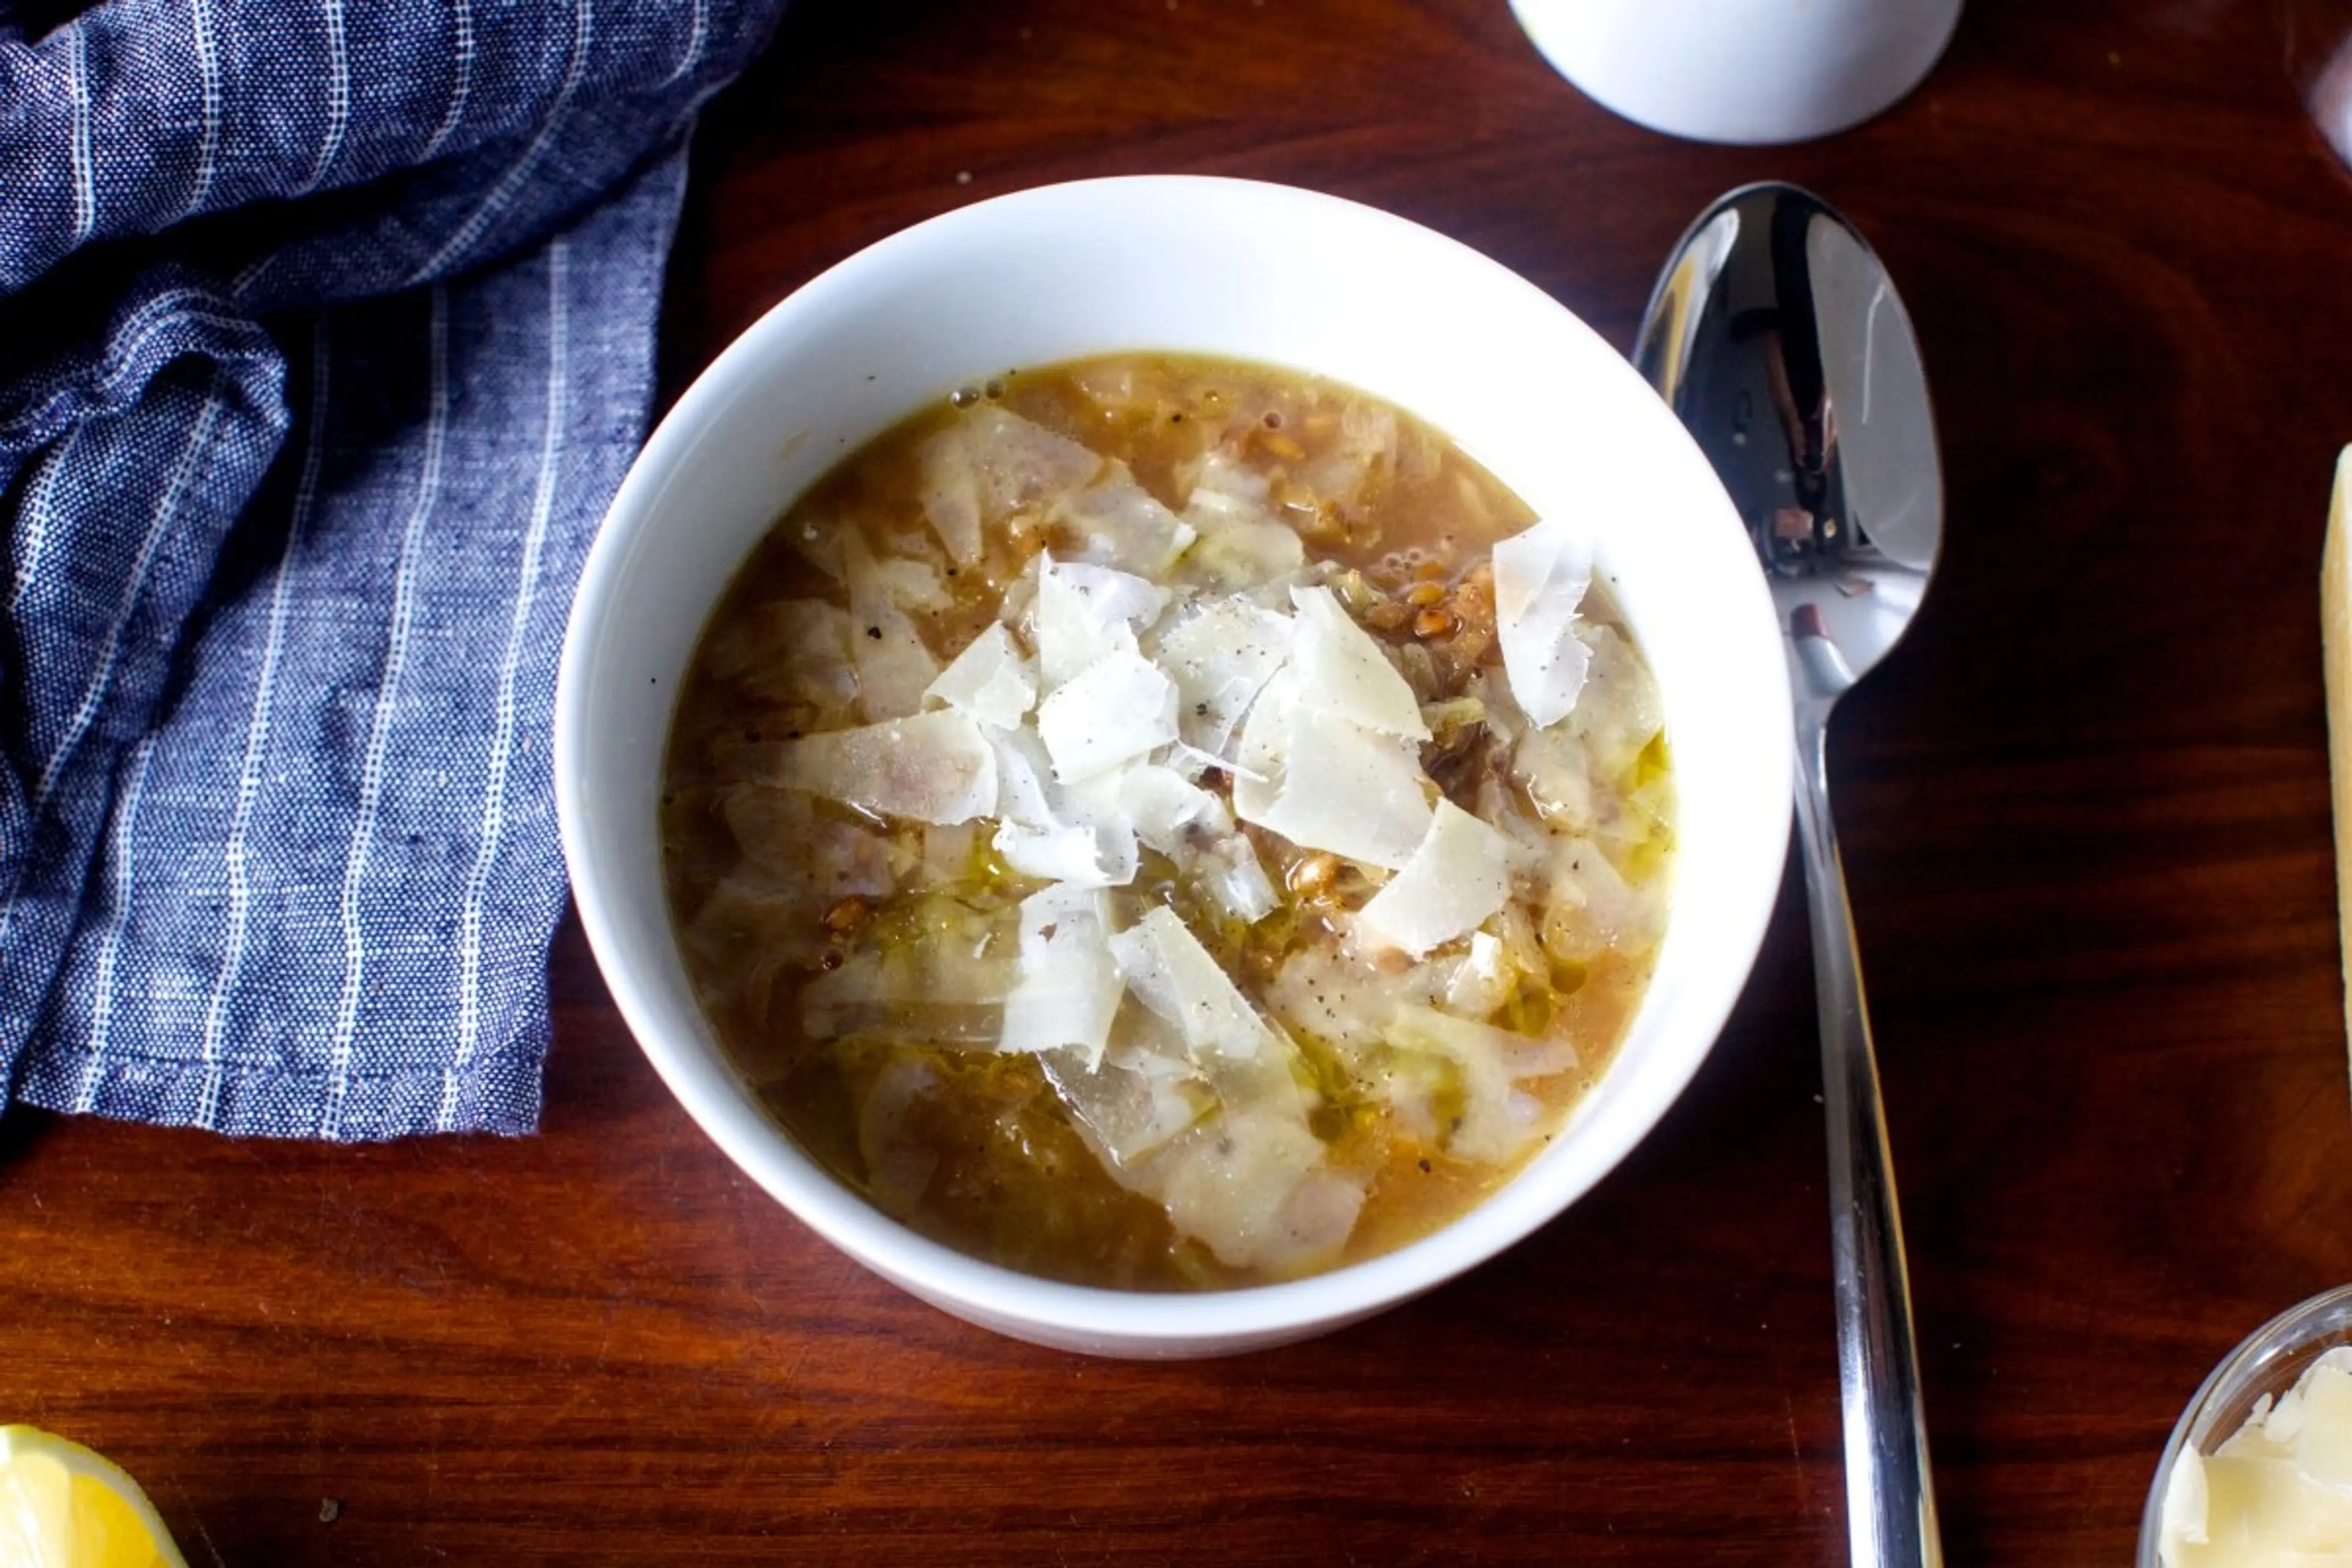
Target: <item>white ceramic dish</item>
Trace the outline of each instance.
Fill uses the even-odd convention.
[[[1958,23],[1962,0],[1512,0],[1514,12],[1532,40],[1558,71],[1606,108],[1649,129],[1706,142],[1754,144],[1792,142],[1832,134],[1879,113],[1911,91],[1940,58]]]
[[[1203,1356],[1276,1344],[1340,1326],[1423,1292],[1528,1235],[1599,1182],[1656,1122],[1701,1064],[1743,984],[1779,886],[1789,824],[1790,712],[1779,637],[1758,569],[1728,500],[1677,422],[1622,358],[1555,301],[1503,268],[1445,237],[1376,210],[1290,188],[1226,180],[1159,176],[1052,186],[968,206],[887,239],[818,277],[768,313],[711,364],[655,432],[618,493],[585,568],[571,620],[557,699],[554,765],[563,839],[582,919],[614,1001],[661,1076],[720,1148],[811,1227],[878,1273],[951,1313],[1013,1336],[1075,1350],[1129,1356]],[[994,372],[1128,348],[1242,356],[1334,376],[1407,406],[1456,437],[1540,511],[1573,510],[1600,531],[1599,563],[1656,672],[1677,762],[1681,819],[1674,910],[1654,984],[1618,1059],[1543,1155],[1470,1215],[1403,1250],[1297,1283],[1190,1296],[1120,1292],[1057,1284],[987,1265],[917,1237],[852,1194],[791,1143],[734,1073],[696,1007],[667,919],[655,831],[659,774],[675,690],[713,602],[777,515],[838,458],[923,403]]]

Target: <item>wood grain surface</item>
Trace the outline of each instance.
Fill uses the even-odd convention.
[[[1797,149],[1731,150],[1677,143],[1609,118],[1546,68],[1495,0],[801,0],[764,63],[707,119],[669,301],[666,374],[672,392],[767,304],[862,245],[961,203],[1045,182],[1117,172],[1213,172],[1294,182],[1384,205],[1491,252],[1627,345],[1660,258],[1700,205],[1745,179],[1794,178],[1844,207],[1888,258],[1922,331],[1945,439],[1951,518],[1944,568],[1911,641],[1840,711],[1832,770],[1906,1213],[1928,1415],[1951,1563],[2064,1567],[2126,1562],[2155,1460],[2179,1407],[2218,1356],[2274,1310],[2352,1277],[2352,1136],[2333,896],[2315,580],[2331,455],[2352,433],[2352,184],[2299,115],[2264,0],[1977,0],[1925,89],[1864,128]],[[100,1446],[143,1479],[197,1565],[866,1563],[1835,1564],[1843,1555],[1818,1067],[1801,898],[1789,884],[1747,995],[1704,1072],[1650,1141],[1567,1216],[1465,1279],[1363,1326],[1285,1351],[1196,1365],[1102,1363],[1007,1342],[919,1306],[821,1245],[736,1173],[667,1097],[618,1022],[572,925],[552,961],[561,1021],[541,1136],[331,1150],[13,1113],[0,1123],[0,1411]]]

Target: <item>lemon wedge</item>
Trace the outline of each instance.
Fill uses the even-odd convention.
[[[0,1568],[186,1568],[186,1564],[148,1498],[130,1475],[93,1451],[33,1426],[0,1426]]]

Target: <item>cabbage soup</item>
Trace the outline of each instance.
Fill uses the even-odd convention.
[[[672,724],[661,816],[666,879],[684,960],[717,1036],[784,1128],[844,1183],[914,1229],[980,1258],[1041,1276],[1111,1288],[1195,1290],[1289,1279],[1392,1249],[1462,1215],[1546,1143],[1611,1058],[1641,997],[1664,924],[1674,834],[1669,757],[1654,681],[1593,568],[1584,519],[1538,518],[1454,445],[1402,411],[1334,383],[1244,363],[1154,353],[1009,372],[918,413],[847,458],[787,512],[740,574],[703,634]]]

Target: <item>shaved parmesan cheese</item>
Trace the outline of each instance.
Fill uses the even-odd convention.
[[[2261,1568],[2266,1564],[2330,1563],[2352,1557],[2352,1347],[2336,1346],[2323,1352],[2273,1404],[2265,1394],[2241,1426],[2208,1455],[2186,1447],[2174,1464],[2161,1508],[2160,1555],[2168,1568]]]
[[[1134,1166],[1215,1109],[1213,1098],[1197,1074],[1177,1076],[1112,1058],[1090,1067],[1076,1051],[1048,1052],[1041,1061],[1055,1091],[1114,1174]],[[1167,1058],[1145,1056],[1142,1062],[1155,1064]]]
[[[1506,971],[1503,943],[1499,938],[1483,930],[1472,933],[1469,949],[1450,977],[1444,996],[1444,1009],[1461,1016],[1483,1018],[1494,1013],[1507,998],[1510,973]]]
[[[1384,460],[1393,469],[1401,434],[1394,412],[1366,403],[1349,403],[1341,414],[1339,439],[1299,470],[1297,476],[1312,492],[1348,506],[1377,464]]]
[[[1234,789],[1234,810],[1242,819],[1279,834],[1303,847],[1321,849],[1393,870],[1407,865],[1427,833],[1432,816],[1417,746],[1304,708],[1296,699],[1287,670],[1261,697],[1244,725]]]
[[[1234,730],[1265,684],[1289,658],[1293,635],[1291,618],[1234,597],[1200,600],[1175,617],[1156,641],[1155,657],[1177,685],[1179,729],[1186,744],[1213,755],[1223,752]]]
[[[786,786],[831,798],[877,816],[891,816],[948,826],[996,813],[998,797],[997,753],[973,720],[961,713],[945,710],[852,729],[809,735],[776,746],[775,781]]]
[[[1035,731],[1026,727],[990,733],[998,762],[1001,820],[992,843],[1009,868],[1019,874],[1085,887],[1123,886],[1132,881],[1139,862],[1133,828],[1119,816],[1059,785],[1053,778],[1050,759]]]
[[[1552,516],[1495,545],[1493,561],[1498,638],[1511,690],[1531,722],[1539,728],[1557,722],[1574,707],[1584,682],[1591,654],[1573,632],[1578,610],[1591,584],[1591,542],[1558,517]]]
[[[1233,794],[1234,810],[1242,820],[1264,826],[1264,816],[1273,810],[1284,779],[1289,750],[1296,680],[1286,670],[1270,679],[1245,718],[1235,751]]]
[[[858,679],[860,712],[871,722],[916,714],[940,668],[903,608],[898,596],[908,584],[876,563],[861,536],[845,531],[840,548],[850,603],[852,648]]]
[[[1297,701],[1304,706],[1381,733],[1421,741],[1431,738],[1412,689],[1372,638],[1346,611],[1330,589],[1320,586],[1293,589],[1291,597],[1298,612],[1290,659],[1298,675]]]
[[[1223,756],[1204,752],[1185,743],[1181,740],[1168,749],[1165,763],[1189,781],[1198,782],[1212,770],[1219,770],[1238,776],[1261,777]],[[1181,705],[1180,700],[1180,723],[1181,716]]]
[[[999,1048],[1008,1052],[1037,1052],[1069,1047],[1091,1068],[1100,1062],[1122,992],[1122,980],[1109,947],[1109,907],[1103,892],[1056,886],[1031,896],[1020,905],[1018,980],[1006,999]]]
[[[1171,910],[1155,905],[1133,926],[1111,938],[1111,949],[1129,988],[1145,1006],[1172,1027],[1198,1060],[1206,1053],[1242,1059],[1279,1048],[1274,1033],[1220,965]]]
[[[1081,888],[1106,888],[1131,883],[1139,864],[1133,838],[1107,840],[1093,826],[1076,823],[1037,828],[1007,822],[1000,825],[991,843],[1009,868],[1017,874]]]
[[[1573,727],[1591,758],[1595,776],[1604,780],[1620,776],[1634,765],[1642,752],[1664,728],[1665,716],[1654,683],[1646,679],[1643,659],[1627,640],[1608,625],[1586,622],[1579,624],[1578,637],[1591,651],[1587,685],[1601,683],[1611,700],[1580,707]]]
[[[1282,835],[1297,844],[1395,870],[1408,863],[1428,831],[1431,814],[1416,743],[1429,733],[1409,686],[1327,588],[1294,590],[1296,617],[1289,661],[1261,692],[1244,724],[1236,759],[1234,808],[1242,818]]]
[[[971,460],[963,429],[951,427],[930,437],[918,452],[920,490],[919,499],[927,519],[952,559],[960,565],[971,565],[979,560],[982,548],[982,524],[978,471]]]
[[[1222,1113],[1171,1144],[1150,1167],[1171,1220],[1181,1233],[1198,1238],[1228,1265],[1296,1271],[1328,1258],[1353,1228],[1363,1190],[1323,1167],[1323,1146],[1303,1122],[1286,1116],[1253,1109]]]
[[[1141,842],[1163,854],[1177,854],[1183,847],[1185,831],[1192,826],[1216,835],[1231,831],[1230,815],[1218,797],[1187,781],[1171,767],[1147,763],[1131,766],[1114,776],[1110,804],[1129,821]]]
[[[961,565],[979,559],[983,528],[1024,507],[1050,500],[1087,482],[1102,466],[1102,458],[1089,449],[992,404],[975,406],[926,441],[919,451],[920,499],[927,518],[952,557]]]
[[[1024,727],[986,735],[997,759],[1000,795],[996,815],[1007,821],[1033,827],[1049,827],[1060,821],[1052,787],[1050,761],[1034,731]]]
[[[1102,773],[1176,740],[1176,689],[1159,668],[1130,649],[1114,652],[1057,687],[1039,707],[1035,727],[1051,758],[1056,778],[1066,784]]]
[[[1268,477],[1253,471],[1224,452],[1210,452],[1197,464],[1182,518],[1200,536],[1180,563],[1182,579],[1229,593],[1251,589],[1295,577],[1306,565],[1304,545],[1295,529],[1276,518],[1270,508]]]
[[[1035,686],[1025,659],[1003,625],[992,624],[971,641],[926,690],[925,698],[964,712],[986,727],[1001,730],[1014,728],[1036,700]]]
[[[1136,651],[1135,623],[1155,621],[1168,604],[1169,592],[1131,574],[1084,563],[1059,562],[1042,556],[1034,615],[1035,641],[1044,687],[1050,692],[1112,653]]]
[[[2301,1406],[2292,1439],[2297,1464],[2312,1479],[2338,1490],[2352,1490],[2352,1351],[2340,1347],[2322,1356],[2297,1384]],[[2273,1410],[2273,1424],[2280,1411]]]
[[[1055,510],[1053,520],[1077,534],[1082,542],[1079,553],[1084,561],[1151,577],[1164,575],[1196,537],[1194,531],[1140,486],[1124,462],[1114,461],[1093,486],[1063,498]]]
[[[1427,834],[1405,867],[1362,908],[1356,929],[1379,942],[1417,957],[1476,928],[1505,903],[1510,892],[1509,846],[1501,833],[1443,798],[1437,802]]]
[[[1231,917],[1251,925],[1271,914],[1278,903],[1277,895],[1247,837],[1233,834],[1203,850],[1192,867],[1207,894]]]

